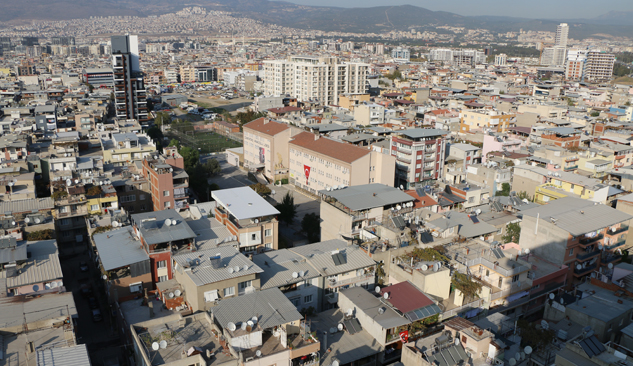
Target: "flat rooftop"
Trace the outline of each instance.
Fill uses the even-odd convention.
[[[279,211],[275,208],[250,187],[239,187],[235,188],[213,191],[212,196],[215,200],[238,220],[242,220],[267,216],[278,215]]]
[[[367,210],[373,208],[389,206],[407,202],[414,201],[414,198],[399,189],[382,184],[375,183],[350,187],[330,191],[326,190],[319,191],[319,194],[333,198],[353,211]]]
[[[43,346],[51,347],[52,346],[60,346],[74,345],[74,342],[67,343],[64,337],[64,330],[61,326],[60,328],[52,328],[34,331],[30,331],[28,335],[23,333],[17,335],[3,334],[4,350],[4,357],[0,361],[0,366],[27,365],[24,361],[25,352],[28,342],[33,342],[37,351]],[[32,355],[33,361],[35,361],[35,355]],[[29,365],[35,365],[35,362],[28,364]]]

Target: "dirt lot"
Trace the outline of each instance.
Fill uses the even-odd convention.
[[[220,98],[195,97],[193,98],[189,98],[190,100],[194,100],[199,106],[207,108],[216,108],[214,107],[222,108],[232,113],[236,113],[236,110],[243,107],[249,106],[253,101],[249,99],[241,97],[229,100],[225,100]]]

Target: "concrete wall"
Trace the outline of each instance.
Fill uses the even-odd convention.
[[[339,293],[338,298],[338,305],[340,309],[345,309],[342,311],[347,311],[347,309],[353,309],[355,315],[358,320],[365,331],[372,335],[376,340],[379,343],[384,347],[386,342],[387,329],[384,328],[376,322],[374,320],[374,315],[365,313],[361,310],[356,307],[352,300],[351,300],[346,296],[344,291]]]
[[[535,230],[537,221],[537,217],[524,216],[521,225],[521,234],[519,244],[521,248],[530,250],[539,257],[544,258],[555,264],[563,264],[566,256],[569,234],[554,224],[545,220],[539,219],[537,232],[535,235]]]
[[[352,227],[352,217],[332,205],[329,204],[322,200],[320,204],[321,228],[321,241],[324,241],[332,239],[340,239],[340,234],[350,235]]]
[[[389,284],[395,284],[406,281],[410,281],[425,293],[445,299],[449,298],[450,292],[450,285],[451,281],[450,272],[448,268],[443,267],[441,271],[435,272],[428,270],[423,272],[414,269],[411,273],[407,270],[395,263],[389,263]]]
[[[529,170],[521,169],[517,167],[513,168],[512,182],[512,190],[518,192],[526,192],[529,197],[532,198],[534,197],[536,189],[539,185],[545,183],[546,178],[538,173],[535,173]]]

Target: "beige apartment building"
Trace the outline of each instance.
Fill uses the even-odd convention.
[[[492,110],[464,110],[461,114],[460,132],[466,132],[477,129],[489,128],[494,129],[500,132],[505,131],[510,125],[510,123],[516,122],[516,115]]]
[[[271,120],[267,118],[259,118],[243,126],[243,136],[244,166],[248,169],[261,171],[267,179],[273,182],[279,180],[288,178],[289,161],[288,160],[288,143],[293,135],[299,133],[299,129],[291,128],[289,125]]]
[[[294,137],[289,143],[289,182],[312,193],[329,188],[362,185],[372,183],[380,183],[393,187],[395,170],[395,157],[365,148],[322,137],[306,132],[302,132]]]

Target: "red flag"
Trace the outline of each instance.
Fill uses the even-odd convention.
[[[310,167],[306,165],[304,165],[304,171],[306,178],[306,184],[308,184],[309,180],[310,170],[311,172],[311,167]]]
[[[403,343],[407,343],[408,341],[408,330],[404,330],[399,333],[401,339]]]

